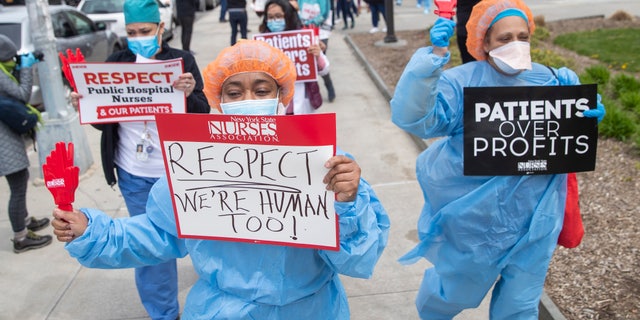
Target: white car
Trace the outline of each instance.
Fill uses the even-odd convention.
[[[69,49],[75,52],[75,48],[79,48],[88,62],[104,62],[108,56],[114,52],[122,49],[118,37],[102,22],[95,22],[74,7],[63,5],[49,5],[49,11],[57,52],[65,52]],[[4,6],[0,5],[0,33],[5,35],[11,39],[19,49],[18,54],[33,52],[35,48],[32,38],[28,12],[25,5],[16,5]],[[44,110],[43,101],[38,77],[35,77],[30,104],[39,109]],[[65,81],[66,97],[70,91]],[[57,57],[44,57],[44,59],[57,59]]]
[[[123,7],[124,0],[83,0],[78,4],[77,8],[96,22],[104,22],[108,24],[111,29],[117,34],[123,47],[127,45],[126,37],[127,37],[124,18]],[[165,25],[165,31],[163,35],[163,40],[168,41],[173,38],[173,32],[176,22],[173,13],[173,5],[171,1],[156,0],[159,7],[161,20]]]

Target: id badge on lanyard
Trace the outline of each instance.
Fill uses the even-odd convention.
[[[144,162],[148,160],[150,154],[153,152],[154,148],[151,142],[151,135],[147,127],[147,123],[145,120],[144,125],[144,129],[142,133],[140,141],[136,145],[136,160]]]

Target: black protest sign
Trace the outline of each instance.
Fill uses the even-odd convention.
[[[596,118],[585,118],[581,113],[588,109],[596,109],[597,85],[579,85],[573,86],[488,87],[464,88],[464,175],[513,175],[550,174],[589,171],[594,170],[598,135]]]

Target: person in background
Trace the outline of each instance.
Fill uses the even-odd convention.
[[[265,8],[266,0],[252,0],[252,7],[258,17],[262,17],[264,13]]]
[[[197,9],[197,0],[176,0],[177,10],[177,14],[179,21],[181,29],[181,37],[182,49],[189,52],[193,55],[193,51],[191,51],[190,46],[193,30],[193,26],[195,21],[195,17]]]
[[[431,5],[431,1],[433,0],[418,0],[416,7],[419,8],[423,7],[423,12],[424,14],[428,14],[430,11]]]
[[[350,27],[352,30],[355,26],[355,21],[351,8],[353,5],[353,0],[338,0],[338,10],[342,12],[342,14],[344,25],[342,29],[343,30],[345,30],[349,28],[348,19],[349,17],[351,19],[351,23]]]
[[[468,52],[466,44],[467,34],[466,25],[473,7],[481,0],[458,0],[456,10],[456,22],[457,20],[456,29],[457,43],[461,56],[462,62],[465,63],[472,61],[475,61],[475,58]]]
[[[300,30],[302,26],[297,13],[287,0],[269,0],[266,5],[265,15],[263,16],[263,20],[258,30],[262,33],[277,32],[295,30]],[[306,84],[301,82],[296,82],[294,91],[295,93],[292,103],[287,106],[286,114],[309,114],[315,112],[315,108],[313,108],[311,104],[308,90],[306,88]],[[308,52],[316,58],[318,69],[318,74],[322,76],[328,74],[329,70],[329,61],[321,49],[321,44],[313,44],[308,48]]]
[[[299,0],[298,2],[299,10],[298,14],[303,26],[308,27],[320,27],[325,20],[329,18],[330,11],[332,6],[330,0]]]
[[[578,76],[568,68],[553,69],[531,62],[529,43],[535,27],[531,11],[522,0],[483,0],[474,7],[467,24],[467,48],[477,61],[442,70],[450,58],[449,41],[454,32],[455,22],[440,17],[430,31],[432,46],[418,49],[404,70],[391,101],[392,121],[402,129],[421,138],[444,137],[435,142],[418,157],[416,171],[425,201],[418,224],[419,244],[399,260],[403,263],[412,263],[424,257],[434,265],[425,272],[416,300],[416,306],[421,319],[451,319],[464,309],[477,307],[493,286],[490,309],[490,319],[538,319],[538,307],[549,263],[556,246],[563,222],[567,184],[567,174],[507,176],[464,176],[463,171],[463,87],[578,85]],[[597,117],[599,122],[604,115],[604,106],[598,101],[598,108],[582,112],[585,117]]]
[[[303,27],[314,28],[323,28],[323,25],[327,26],[331,21],[331,29],[333,25],[330,14],[333,6],[331,0],[301,0],[297,2],[299,7],[298,11],[298,15],[302,23]],[[329,73],[328,72],[322,76],[324,83],[328,93],[328,98],[329,102],[333,102],[336,97],[335,89]],[[320,37],[324,44],[323,52],[325,52],[328,46],[328,34],[326,37]],[[327,34],[326,31],[323,35]]]
[[[155,121],[131,121],[117,123],[93,125],[102,132],[101,143],[101,152],[103,171],[108,184],[112,186],[117,183],[125,201],[130,217],[145,215],[145,204],[154,183],[165,174],[164,165]],[[210,109],[203,91],[203,81],[194,57],[189,52],[172,48],[161,40],[165,24],[161,21],[156,0],[124,0],[124,11],[128,45],[127,49],[114,53],[107,58],[107,62],[135,62],[139,59],[171,60],[179,58],[183,60],[185,73],[179,76],[178,80],[173,83],[173,88],[184,92],[186,99],[186,108],[188,113],[209,113]],[[176,259],[169,259],[155,265],[141,266],[135,270],[135,279],[140,299],[151,319],[176,319],[179,313],[177,268]],[[72,104],[77,107],[80,94],[72,93]]]
[[[26,202],[26,197],[29,178],[29,162],[23,137],[12,130],[4,122],[0,120],[0,176],[5,176],[10,188],[8,207],[9,219],[14,233],[13,240],[13,249],[15,253],[21,253],[33,249],[41,248],[50,244],[53,238],[49,235],[39,235],[34,232],[49,226],[50,219],[46,218],[38,219],[29,215]],[[19,65],[16,60],[17,47],[11,39],[0,33],[0,104],[8,103],[13,107],[25,107],[31,96],[33,81],[33,67],[38,61],[32,53],[21,56]]]
[[[221,0],[220,3],[220,11],[219,22],[221,23],[225,23],[229,21],[226,19],[227,7],[228,5],[227,0]]]
[[[240,29],[240,34],[242,39],[247,39],[247,32],[248,16],[246,10],[246,0],[227,0],[228,7],[229,21],[231,28],[231,39],[230,43],[232,46],[237,42],[238,26]]]
[[[328,171],[323,181],[336,195],[335,209],[339,226],[339,251],[313,249],[265,244],[186,238],[178,238],[176,222],[167,177],[162,178],[154,185],[147,202],[147,214],[128,218],[113,219],[99,210],[85,208],[71,212],[54,209],[54,232],[59,241],[68,242],[64,248],[84,266],[103,268],[123,268],[154,264],[189,255],[199,278],[188,294],[182,319],[327,319],[346,320],[350,318],[347,297],[339,275],[362,278],[369,278],[387,243],[389,227],[388,215],[371,187],[361,176],[361,169],[355,160],[338,148],[336,155],[328,159],[324,166]],[[216,59],[204,69],[205,91],[210,104],[226,114],[238,114],[271,115],[280,114],[293,97],[296,74],[294,63],[281,51],[262,41],[245,40],[222,50]]]
[[[385,22],[385,26],[382,30],[382,32],[387,32],[386,23],[385,0],[364,0],[369,6],[371,14],[373,28],[369,30],[369,33],[376,33],[381,30],[378,28],[380,17],[381,14]]]

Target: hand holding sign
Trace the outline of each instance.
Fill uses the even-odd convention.
[[[73,165],[73,144],[69,142],[69,147],[67,151],[64,142],[58,142],[47,158],[45,164],[43,164],[43,172],[46,186],[53,195],[55,203],[61,210],[72,211],[72,204],[74,200],[74,194],[78,185],[79,177],[79,168]]]
[[[330,171],[324,176],[323,183],[327,184],[326,189],[333,191],[336,195],[336,200],[340,202],[349,202],[354,201],[357,195],[358,188],[361,174],[361,170],[358,164],[352,159],[343,155],[333,157],[326,162],[325,167]]]
[[[597,94],[597,108],[595,109],[584,110],[583,115],[586,117],[593,118],[597,118],[598,124],[601,122],[604,117],[606,113],[605,108],[601,101],[602,99],[600,94]]]
[[[67,57],[65,57],[63,53],[59,51],[59,56],[61,60],[62,66],[61,66],[63,73],[65,77],[72,87],[73,91],[77,91],[77,89],[72,74],[71,70],[68,63],[85,62],[85,58],[79,48],[76,48],[76,52],[74,56],[73,52],[69,49],[66,50]]]

